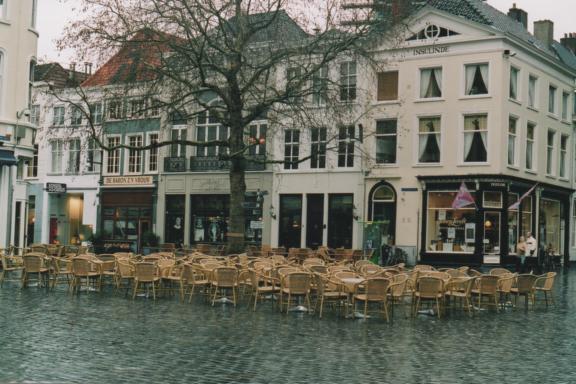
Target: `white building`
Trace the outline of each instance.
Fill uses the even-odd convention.
[[[5,247],[11,244],[22,247],[25,243],[28,206],[27,201],[25,175],[34,173],[34,153],[33,140],[35,128],[29,121],[32,83],[36,58],[38,34],[36,30],[36,12],[37,0],[5,0],[0,2],[0,210],[3,214],[0,220],[0,247]]]

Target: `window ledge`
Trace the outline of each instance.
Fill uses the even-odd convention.
[[[507,168],[515,171],[520,171],[520,170],[519,166],[515,165],[507,165]]]
[[[519,100],[515,99],[509,97],[508,100],[508,101],[518,105],[521,106],[522,104],[523,103]]]
[[[441,163],[417,163],[413,165],[413,168],[436,168],[441,167],[444,165]]]
[[[539,109],[537,107],[533,106],[527,106],[527,109],[532,111],[535,112],[539,113]]]
[[[559,177],[558,180],[564,182],[569,182],[570,180],[568,178],[564,177]]]
[[[38,30],[35,29],[30,27],[29,29],[28,27],[28,31],[34,34],[38,37],[39,37],[39,33]]]
[[[441,97],[434,97],[432,98],[419,98],[415,100],[414,99],[414,103],[419,103],[436,102],[441,102],[446,101],[445,98]]]
[[[463,95],[458,99],[463,100],[473,100],[484,99],[488,99],[492,97],[490,94],[483,94],[481,95]]]
[[[49,176],[63,176],[63,173],[56,173],[50,172],[45,175]]]
[[[373,102],[373,105],[399,105],[401,104],[400,100],[377,100]]]
[[[377,169],[382,168],[399,168],[399,164],[397,163],[375,163],[373,167],[373,168]]]
[[[456,166],[461,167],[466,167],[483,166],[490,166],[490,163],[488,162],[470,162],[468,163],[460,163]]]
[[[572,125],[571,121],[564,119],[562,119],[561,122],[566,125]]]
[[[539,174],[537,172],[537,170],[531,169],[526,169],[525,172],[531,174],[535,175]]]
[[[0,19],[0,23],[1,25],[5,25],[10,26],[12,24],[11,21],[10,21],[7,19]]]
[[[558,115],[554,114],[555,113],[548,112],[547,115],[550,118],[555,120],[559,120],[559,119]]]
[[[546,178],[556,180],[557,178],[557,177],[551,174],[546,174],[545,176]]]

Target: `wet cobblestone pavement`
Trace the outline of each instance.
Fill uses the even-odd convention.
[[[62,288],[49,292],[37,288],[19,289],[17,285],[7,283],[0,291],[0,383],[374,383],[576,383],[576,271],[560,274],[556,283],[557,308],[546,309],[543,303],[534,311],[506,309],[500,313],[484,311],[471,318],[455,311],[442,320],[423,315],[414,320],[403,318],[401,311],[396,311],[393,324],[379,319],[359,320],[341,319],[329,311],[321,321],[314,315],[291,313],[287,315],[275,312],[269,303],[262,303],[254,313],[245,302],[237,308],[221,305],[211,307],[200,300],[190,304],[171,299],[148,300],[140,297],[133,301],[121,294],[88,292],[73,297]]]

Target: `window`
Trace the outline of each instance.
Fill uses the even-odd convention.
[[[326,154],[327,132],[327,128],[323,127],[319,128],[311,128],[311,168],[315,169],[322,168],[326,168]]]
[[[313,104],[319,106],[325,105],[327,100],[328,78],[328,72],[327,67],[321,67],[318,71],[314,73],[312,78],[313,98]]]
[[[517,133],[517,127],[518,119],[515,117],[511,116],[509,117],[508,136],[508,145],[507,164],[510,166],[517,166],[517,142],[518,138]]]
[[[117,120],[122,118],[123,114],[123,109],[122,102],[119,100],[112,100],[108,101],[108,119],[113,120]]]
[[[548,130],[547,135],[547,151],[546,170],[546,174],[551,175],[553,174],[554,170],[554,164],[555,150],[554,146],[555,138],[555,132],[552,130]]]
[[[34,29],[36,28],[37,14],[37,0],[32,0],[32,5],[31,24],[31,28]]]
[[[576,246],[576,200],[575,198],[572,202],[572,219],[571,223],[573,232],[572,231],[572,236],[571,245],[574,249]]]
[[[249,138],[250,146],[248,152],[248,154],[252,156],[261,155],[266,155],[266,140],[267,124],[264,123],[260,124],[253,124],[249,126]]]
[[[102,152],[99,147],[98,143],[93,139],[89,139],[88,143],[87,154],[87,158],[86,171],[90,173],[99,173],[101,168]]]
[[[567,158],[567,150],[568,146],[569,136],[565,135],[561,135],[560,142],[560,154],[559,173],[559,177],[564,178],[568,177],[567,176],[566,168]]]
[[[489,68],[488,64],[475,64],[471,65],[465,65],[465,85],[466,83],[465,94],[468,95],[483,95],[488,94],[488,78]]]
[[[340,101],[354,101],[356,98],[356,92],[357,94],[356,85],[357,78],[356,73],[356,62],[345,62],[340,64]]]
[[[381,164],[396,164],[397,146],[397,119],[388,119],[386,120],[380,120],[376,122],[376,163]]]
[[[419,150],[418,155],[418,163],[439,163],[441,158],[440,144],[441,142],[441,117],[419,117],[418,146]]]
[[[556,96],[557,88],[554,86],[550,85],[549,88],[549,104],[548,111],[553,114],[556,114]]]
[[[95,103],[97,104],[92,104],[90,107],[90,111],[92,122],[94,125],[98,125],[102,123],[102,104],[100,103]]]
[[[536,108],[537,104],[537,78],[531,75],[529,76],[528,93],[528,106],[534,108]]]
[[[509,96],[511,99],[518,100],[518,87],[519,69],[515,68],[516,67],[511,67],[510,70],[510,77],[509,92]]]
[[[179,125],[174,125],[171,130],[171,141],[183,141],[187,140],[187,126]],[[179,157],[186,157],[186,146],[187,145],[183,144],[174,143],[170,145],[170,157],[176,158]],[[204,156],[204,147],[197,147],[197,156]],[[198,141],[206,141],[205,137],[200,134],[200,128],[198,128]]]
[[[209,142],[217,140],[220,140],[224,141],[229,139],[229,127],[223,127],[209,112],[204,112],[198,115],[197,134],[197,141],[202,142]],[[208,156],[209,157],[213,157],[222,154],[228,153],[228,146],[218,146],[212,145],[210,146],[197,146],[197,156],[202,157]]]
[[[107,151],[106,172],[109,174],[120,174],[120,159],[121,153],[120,148],[118,148]],[[107,137],[107,146],[110,148],[117,147],[120,143],[120,136]]]
[[[428,252],[459,253],[473,253],[475,248],[476,212],[474,205],[470,205],[460,209],[452,209],[452,203],[456,197],[457,192],[453,191],[449,192],[444,191],[440,192],[428,192],[427,207],[426,240]],[[476,200],[476,192],[471,192],[472,197]]]
[[[142,151],[137,149],[128,149],[128,173],[142,173]],[[141,135],[134,136],[128,136],[128,145],[131,147],[142,147],[143,139]]]
[[[28,83],[28,108],[30,108],[32,104],[33,100],[32,99],[32,93],[34,85],[35,70],[36,66],[36,62],[35,60],[31,60],[29,64]]]
[[[569,95],[567,92],[563,92],[562,97],[562,119],[564,120],[568,120],[568,115],[569,115],[568,111],[569,101]]]
[[[398,71],[388,71],[388,72],[377,73],[377,101],[392,101],[398,99]]]
[[[143,99],[133,99],[129,101],[128,108],[129,106],[128,112],[128,116],[131,118],[135,119],[145,117],[146,113],[146,107],[145,100]]]
[[[299,149],[299,138],[300,134],[299,130],[295,129],[286,129],[285,132],[285,138],[284,165],[284,169],[298,169]]]
[[[525,166],[527,170],[535,170],[534,166],[535,164],[534,160],[535,140],[535,134],[536,124],[529,122],[527,123],[526,142],[526,151]]]
[[[3,92],[2,91],[3,82],[4,72],[4,55],[2,51],[0,51],[0,95],[1,96]],[[2,12],[1,14],[2,9],[0,4],[0,18],[2,18],[2,14]],[[0,97],[0,105],[1,107],[2,98]],[[0,0],[1,3],[2,0]]]
[[[30,109],[30,123],[36,126],[38,126],[40,122],[40,106],[36,104],[37,105],[32,105]]]
[[[7,0],[0,0],[0,18],[6,19],[7,17]]]
[[[27,178],[36,178],[38,174],[38,144],[34,144],[34,153],[33,158],[32,160],[28,160],[27,169]]]
[[[354,167],[354,156],[355,138],[354,134],[355,132],[355,128],[352,124],[348,126],[339,127],[338,140],[338,167]]]
[[[65,110],[64,106],[55,106],[53,109],[53,125],[56,126],[63,126],[65,121]]]
[[[71,125],[76,126],[78,126],[82,124],[82,111],[80,107],[74,106],[72,106],[71,111]]]
[[[420,70],[420,98],[437,98],[442,97],[442,68],[438,67],[439,68],[426,68]]]
[[[287,76],[286,92],[289,102],[294,103],[300,103],[302,100],[302,91],[300,81],[301,83],[301,73],[300,68],[297,67],[293,68],[288,68],[286,78]]]
[[[80,164],[81,144],[80,139],[71,139],[68,143],[68,165],[66,170],[67,174],[75,175],[79,174],[80,170]]]
[[[159,100],[155,99],[151,99],[150,102],[149,116],[152,117],[158,117],[160,114],[161,103]]]
[[[159,147],[154,147],[148,150],[147,172],[158,172],[158,159]],[[158,144],[159,140],[159,133],[148,133],[148,145]]]
[[[487,115],[484,114],[480,115],[468,115],[464,117],[464,162],[487,162],[487,152],[486,148],[487,140]]]
[[[63,149],[63,140],[53,140],[50,142],[51,146],[51,173],[62,173]]]

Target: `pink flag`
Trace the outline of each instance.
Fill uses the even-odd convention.
[[[475,203],[474,199],[468,190],[464,182],[462,182],[459,190],[453,202],[452,203],[452,208],[455,209],[459,209]]]
[[[523,199],[530,195],[535,188],[538,184],[537,182],[536,184],[525,193],[514,203],[508,207],[508,210],[513,210],[518,209]]]

